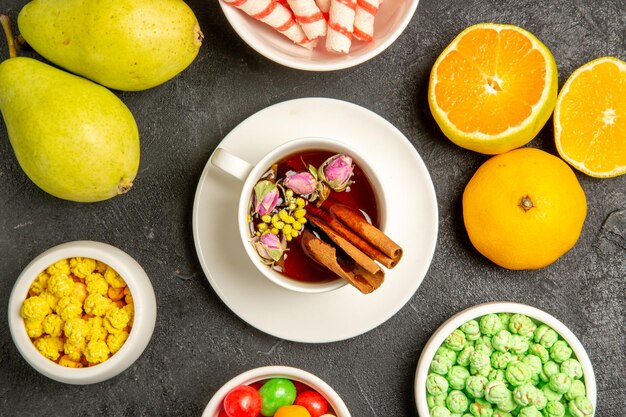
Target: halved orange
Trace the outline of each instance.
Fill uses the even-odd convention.
[[[575,168],[591,176],[603,178],[626,174],[626,62],[613,57],[602,57],[588,63],[574,71],[562,88],[557,101],[554,118],[556,147],[561,157]]]
[[[558,76],[555,61],[547,47],[528,31],[513,25],[482,23],[470,27],[459,34],[437,59],[431,71],[428,98],[432,114],[445,135],[460,147],[487,154],[498,154],[524,145],[534,138],[550,117],[556,101],[558,85]]]

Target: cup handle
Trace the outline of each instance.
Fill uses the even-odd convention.
[[[221,148],[217,148],[214,152],[211,158],[211,163],[218,168],[236,178],[244,182],[253,168],[253,165],[244,160]]]

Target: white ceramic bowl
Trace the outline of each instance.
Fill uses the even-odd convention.
[[[374,27],[375,33],[373,41],[369,43],[353,40],[349,54],[339,54],[326,51],[325,46],[325,37],[321,38],[317,47],[312,52],[293,43],[284,36],[269,26],[248,16],[242,11],[220,1],[223,12],[234,29],[248,45],[264,56],[282,65],[293,68],[310,71],[328,71],[344,69],[358,65],[378,55],[388,47],[397,39],[407,26],[414,14],[419,0],[386,0],[381,4],[377,14]]]
[[[61,382],[80,385],[96,383],[113,377],[125,370],[142,354],[152,336],[156,319],[156,299],[150,280],[139,264],[127,254],[119,249],[104,243],[89,241],[75,241],[59,245],[48,250],[37,257],[25,268],[16,281],[9,300],[8,315],[11,335],[19,351],[29,364],[45,376]],[[35,347],[27,333],[20,311],[23,302],[27,296],[30,285],[38,274],[57,261],[74,257],[86,257],[98,260],[114,268],[127,284],[132,295],[135,309],[133,326],[128,338],[121,349],[103,363],[90,367],[73,369],[59,365],[43,356]]]
[[[414,392],[419,417],[430,417],[426,399],[426,389],[425,385],[430,365],[437,350],[451,332],[466,322],[493,313],[514,313],[523,314],[537,321],[552,327],[571,347],[576,357],[582,365],[584,382],[587,390],[587,396],[596,410],[597,389],[595,377],[591,362],[579,339],[560,321],[551,315],[541,310],[527,305],[508,302],[493,302],[474,306],[460,312],[450,318],[437,329],[426,344],[419,358],[414,385]]]
[[[325,382],[318,377],[306,371],[297,368],[282,366],[267,366],[249,370],[235,377],[223,385],[213,396],[203,412],[202,417],[218,417],[225,397],[234,387],[241,385],[248,385],[260,381],[273,378],[286,378],[291,380],[300,382],[310,387],[325,397],[329,404],[329,408],[332,408],[335,412],[336,417],[350,417],[350,414],[345,404],[338,394]]]

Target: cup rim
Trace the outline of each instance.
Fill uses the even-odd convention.
[[[437,350],[451,332],[467,321],[492,313],[504,313],[523,314],[537,321],[548,325],[556,331],[570,346],[583,369],[583,376],[588,397],[594,407],[594,415],[597,404],[597,389],[594,371],[591,361],[581,342],[568,327],[554,316],[538,308],[516,302],[488,302],[467,308],[453,315],[438,327],[426,343],[418,360],[414,382],[414,396],[419,417],[430,417],[426,399],[426,380],[431,362]]]
[[[384,231],[387,220],[386,216],[387,210],[384,189],[371,164],[360,152],[354,150],[354,148],[339,140],[314,136],[306,136],[292,139],[276,147],[267,153],[259,162],[255,163],[253,168],[244,181],[238,204],[238,223],[240,238],[247,254],[254,266],[267,278],[272,282],[286,289],[303,293],[321,293],[333,291],[348,285],[348,282],[339,277],[331,281],[320,283],[311,283],[298,281],[285,276],[267,266],[260,261],[259,256],[250,243],[251,239],[247,222],[242,220],[247,217],[253,188],[262,173],[274,162],[289,154],[299,151],[318,148],[335,150],[348,154],[365,174],[374,190],[378,210],[379,228]]]
[[[118,248],[101,242],[89,241],[72,241],[52,247],[36,257],[25,267],[18,277],[11,292],[8,305],[8,317],[11,336],[20,354],[37,371],[54,380],[65,383],[82,385],[100,382],[113,377],[122,372],[138,359],[146,347],[152,335],[156,321],[156,299],[150,280],[145,272],[133,258]],[[102,262],[114,268],[125,281],[133,297],[133,303],[135,304],[133,325],[128,338],[119,351],[102,363],[87,368],[67,368],[44,357],[36,348],[27,333],[20,311],[23,302],[26,298],[31,284],[39,274],[55,262],[73,257],[88,257]]]
[[[223,400],[228,392],[237,386],[242,385],[248,385],[262,380],[274,378],[285,378],[299,382],[308,386],[323,395],[338,417],[351,417],[348,408],[337,392],[327,383],[319,377],[305,370],[288,366],[263,366],[246,371],[234,377],[222,385],[209,401],[203,412],[202,417],[217,417],[222,404]]]

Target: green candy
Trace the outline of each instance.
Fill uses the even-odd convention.
[[[504,329],[508,329],[511,317],[512,317],[512,314],[510,313],[499,313],[498,316],[502,324]]]
[[[495,381],[489,381],[485,389],[485,399],[491,403],[497,404],[506,401],[510,396],[510,392],[503,381]]]
[[[561,400],[563,396],[563,395],[557,392],[550,388],[549,384],[545,384],[541,389],[545,397],[548,402],[553,401],[557,402]]]
[[[264,416],[273,416],[280,407],[293,404],[296,397],[296,389],[294,384],[289,379],[283,378],[272,378],[264,384],[259,390],[262,402],[261,414]]]
[[[546,406],[543,411],[544,417],[564,417],[566,410],[564,405],[559,401],[548,401]]]
[[[515,401],[513,397],[513,392],[509,391],[510,395],[509,396],[506,400],[501,402],[497,404],[497,408],[502,411],[510,413],[515,411],[518,407],[518,405]]]
[[[521,408],[517,416],[518,417],[543,417],[541,412],[535,407],[533,406],[528,406]]]
[[[491,366],[496,369],[505,369],[508,365],[514,358],[509,352],[495,351],[491,356]]]
[[[534,335],[534,341],[539,344],[549,349],[559,338],[558,333],[545,324],[542,324],[535,330]]]
[[[440,346],[438,350],[436,351],[435,356],[440,356],[446,359],[452,363],[453,364],[455,364],[457,359],[457,353],[454,351],[444,346]]]
[[[509,331],[505,330],[501,330],[492,337],[491,343],[494,349],[501,352],[508,352],[512,345],[512,335]]]
[[[450,358],[440,355],[436,355],[430,365],[430,370],[435,373],[442,375],[446,375],[450,370],[454,363],[448,359]]]
[[[430,395],[432,394],[427,394],[427,404],[429,409],[431,409],[437,406],[445,406],[445,401],[447,397],[447,393],[439,393],[441,394]]]
[[[566,342],[562,340],[559,340],[554,343],[550,349],[550,356],[553,361],[559,364],[569,359],[572,354],[572,350]]]
[[[582,366],[578,360],[571,358],[562,362],[560,366],[560,371],[568,375],[572,379],[577,380],[582,378],[583,374]]]
[[[493,417],[493,409],[490,403],[486,401],[480,399],[476,399],[474,403],[470,404],[469,410],[473,417]]]
[[[528,336],[534,332],[536,328],[536,326],[532,320],[528,316],[521,314],[514,314],[511,318],[509,324],[509,329],[511,333],[522,336]]]
[[[471,367],[470,366],[470,371],[471,375],[478,375],[483,376],[488,378],[489,374],[491,373],[492,369],[490,365],[478,369]]]
[[[537,356],[533,355],[528,355],[522,359],[522,362],[527,365],[531,369],[533,376],[537,376],[541,373],[542,369],[542,365],[541,361]]]
[[[492,417],[513,417],[511,413],[504,411],[498,408],[493,412],[493,413]]]
[[[483,336],[481,337],[475,341],[474,348],[475,351],[484,353],[488,356],[489,356],[493,353],[493,349],[491,341],[491,338],[487,336]]]
[[[559,373],[555,374],[550,377],[549,385],[552,390],[561,394],[564,394],[569,391],[572,381],[570,377],[563,373]]]
[[[470,376],[467,380],[465,390],[471,397],[476,398],[483,398],[484,394],[485,388],[488,382],[487,378],[480,376]]]
[[[513,394],[514,401],[521,406],[527,406],[532,404],[532,399],[537,389],[535,386],[529,383],[525,383],[520,385],[514,389]]]
[[[451,413],[446,407],[442,406],[436,406],[430,410],[430,417],[451,417]]]
[[[451,334],[447,336],[444,343],[445,347],[454,351],[457,352],[461,351],[465,346],[466,342],[465,333],[459,329],[455,329]]]
[[[529,353],[536,356],[540,358],[541,361],[544,365],[548,360],[549,362],[550,357],[549,350],[548,352],[547,348],[539,344],[535,344],[529,347]]]
[[[449,410],[453,413],[463,413],[468,409],[469,405],[469,401],[466,395],[462,391],[458,390],[452,390],[448,395],[446,401],[446,405]]]
[[[460,326],[460,330],[464,332],[467,340],[472,341],[477,340],[480,336],[480,332],[479,323],[475,320],[471,320]]]
[[[451,412],[450,417],[462,417],[462,414],[460,413],[452,413]]]
[[[496,314],[487,314],[481,318],[479,326],[480,328],[480,332],[484,335],[489,336],[493,336],[501,330],[503,329],[502,322]]]
[[[526,382],[530,381],[532,376],[532,372],[528,366],[522,362],[516,361],[518,362],[513,362],[508,365],[505,374],[506,379],[512,386],[516,387]]]
[[[518,355],[523,355],[529,350],[530,346],[528,339],[522,336],[516,335],[512,335],[511,341],[510,350],[514,353]]]
[[[569,411],[573,417],[589,417],[593,415],[594,410],[593,406],[591,402],[586,396],[580,396],[569,402],[568,407]]]
[[[569,389],[564,395],[565,399],[569,401],[570,401],[580,396],[585,396],[586,394],[586,389],[585,385],[582,381],[578,380],[573,380]]]
[[[543,366],[543,372],[549,380],[550,377],[560,372],[560,368],[558,364],[552,361],[547,361]]]
[[[432,373],[427,376],[426,383],[426,388],[429,394],[434,395],[445,393],[447,393],[449,386],[448,381],[442,376],[435,373]]]
[[[457,359],[457,364],[465,367],[469,366],[469,361],[471,356],[474,352],[475,350],[473,346],[467,346],[458,354]]]
[[[490,364],[490,356],[481,351],[475,351],[470,357],[470,367],[479,370],[491,365]]]
[[[465,368],[461,366],[453,366],[450,370],[447,375],[447,379],[449,383],[450,387],[456,390],[463,390],[466,384],[466,380],[470,377],[470,372]]]
[[[499,381],[506,382],[506,379],[504,371],[500,369],[492,369],[489,373],[487,377],[489,381]]]

